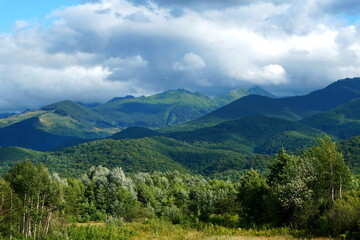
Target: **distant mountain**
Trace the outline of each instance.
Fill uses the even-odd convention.
[[[194,121],[177,126],[168,129],[164,129],[164,132],[185,130],[192,130],[208,126],[213,126],[225,120],[237,119],[252,115],[260,114],[272,117],[276,117],[294,121],[308,117],[320,112],[328,110],[356,98],[360,98],[360,78],[347,79],[339,80],[323,89],[315,91],[309,94],[302,96],[279,98],[274,99],[272,98],[256,95],[246,96],[212,112]]]
[[[133,126],[156,128],[160,128],[195,119],[217,108],[217,104],[210,98],[199,93],[193,93],[180,89],[178,90],[173,90],[146,97],[137,97],[129,96],[122,98],[116,98],[109,102],[98,106],[87,107],[83,105],[67,100],[45,106],[39,110],[26,112],[6,118],[0,120],[0,146],[18,146],[44,150],[57,148],[64,145],[63,140],[86,139],[88,140],[102,138],[106,137],[115,133],[122,129]],[[31,141],[41,135],[52,137],[51,144],[46,144],[42,147],[39,140]],[[35,135],[27,135],[28,140],[22,139],[23,135],[21,132],[26,124],[28,131],[32,131]],[[8,136],[2,135],[9,131],[16,131],[16,137],[11,137],[12,140],[6,141]],[[37,123],[31,122],[30,118],[34,118]],[[20,123],[25,120],[24,124]]]
[[[0,113],[0,119],[9,117],[17,114],[15,113]]]
[[[98,106],[102,104],[100,103],[95,103],[97,102],[93,103],[90,103],[76,102],[78,104],[86,107],[93,108]]]
[[[360,99],[355,99],[347,103],[339,106],[328,111],[323,112],[302,120],[300,122],[307,125],[321,130],[325,132],[336,136],[342,139],[344,139],[360,135]]]
[[[160,128],[195,119],[216,109],[216,105],[211,98],[208,97],[199,93],[192,93],[182,89],[177,90],[172,90],[146,97],[131,98],[114,101],[109,102],[95,108],[93,110],[102,115],[106,120],[119,128],[124,128],[132,126],[137,126],[155,128]]]
[[[62,147],[70,146],[81,142],[80,138],[68,136],[61,136],[50,133],[43,130],[44,126],[38,117],[33,117],[13,124],[6,127],[0,128],[0,146],[13,146],[30,148],[36,150],[43,150],[58,149]]]
[[[272,97],[270,98],[275,98],[275,96],[268,92],[258,86],[255,86],[249,89],[240,88],[232,90],[228,93],[229,94],[215,96],[213,99],[217,103],[219,107],[221,107],[234,101],[246,96],[253,94],[263,96]]]
[[[112,99],[108,101],[108,103],[121,101],[122,100],[131,99],[135,98],[135,97],[131,95],[128,95],[124,97],[115,97]]]
[[[248,89],[249,95],[254,94],[252,95],[257,95],[264,96],[272,98],[277,98],[276,96],[272,94],[258,86],[254,86]]]

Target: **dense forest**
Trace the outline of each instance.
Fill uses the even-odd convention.
[[[287,153],[283,148],[275,155],[275,159],[266,171],[261,172],[251,169],[242,174],[238,180],[211,178],[178,171],[158,171],[126,174],[119,165],[110,169],[102,166],[90,167],[83,176],[62,178],[56,173],[51,173],[41,164],[35,165],[28,160],[18,163],[10,168],[0,180],[0,229],[3,239],[130,239],[140,233],[135,230],[124,227],[128,223],[141,221],[143,225],[158,229],[159,220],[171,232],[172,226],[187,227],[194,229],[207,231],[214,228],[222,228],[223,234],[240,229],[286,229],[290,232],[308,236],[316,235],[342,237],[348,239],[360,239],[360,194],[359,179],[351,173],[336,145],[328,136],[324,135],[317,144],[296,155]],[[87,225],[83,226],[78,223],[95,222],[101,226]]]

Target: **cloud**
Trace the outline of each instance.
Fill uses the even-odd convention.
[[[199,56],[191,52],[186,54],[185,54],[182,60],[180,61],[175,62],[173,65],[173,70],[176,71],[191,71],[200,70],[206,67],[206,65],[202,58]]]
[[[352,14],[351,8],[357,9],[359,5],[356,0],[350,5],[338,0],[327,1],[323,0],[286,1],[240,0],[218,1],[132,0],[103,0],[93,1],[56,10],[48,15],[51,24],[47,27],[25,21],[18,21],[11,32],[0,34],[0,111],[30,107],[34,108],[53,102],[65,99],[91,102],[108,100],[115,96],[128,95],[146,95],[169,89],[181,88],[215,94],[229,88],[248,87],[254,84],[258,84],[275,93],[284,95],[301,94],[324,86],[340,78],[360,75],[360,46],[358,42],[360,36],[359,25],[345,23],[338,13]]]
[[[253,83],[266,85],[269,84],[283,84],[288,82],[288,78],[287,74],[285,70],[281,65],[275,64],[271,64],[260,68],[257,68],[249,69],[245,72],[241,73],[242,74],[237,77],[248,79],[250,79]],[[236,77],[238,76],[233,76]]]

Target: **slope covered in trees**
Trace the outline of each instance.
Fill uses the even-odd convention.
[[[337,107],[328,111],[323,112],[302,120],[300,122],[307,125],[318,129],[325,132],[336,136],[342,139],[344,139],[360,135],[360,99],[358,98]]]
[[[192,120],[212,111],[232,100],[238,99],[241,95],[224,95],[226,99],[219,103],[213,99],[199,93],[193,93],[180,89],[168,91],[147,97],[133,97],[115,98],[105,104],[95,105],[93,107],[83,105],[67,100],[45,106],[40,110],[30,111],[0,119],[0,146],[18,146],[30,148],[37,150],[51,150],[77,143],[74,139],[84,139],[88,140],[102,138],[106,137],[115,133],[122,129],[133,126],[159,128],[168,126],[187,121]],[[11,139],[7,140],[10,131],[13,136]],[[258,89],[259,94],[266,92]],[[42,143],[42,138],[48,139]],[[32,132],[28,134],[23,131]],[[64,143],[68,140],[68,144]]]
[[[255,115],[236,120],[228,121],[224,122],[212,127],[207,127],[192,131],[176,132],[167,134],[165,135],[176,139],[213,148],[226,149],[230,149],[234,151],[245,152],[252,152],[270,154],[276,153],[279,148],[284,147],[292,151],[294,151],[305,148],[315,143],[317,137],[321,137],[321,132],[318,130],[296,122],[287,121],[287,120],[259,115]]]
[[[218,230],[224,238],[232,238],[225,233],[241,228],[266,228],[289,227],[287,234],[292,231],[308,239],[309,234],[326,236],[343,237],[347,239],[358,239],[360,235],[358,220],[360,216],[359,186],[344,162],[342,156],[328,136],[320,138],[318,144],[306,150],[300,155],[291,155],[281,148],[267,174],[261,175],[258,171],[251,169],[244,173],[239,181],[212,179],[175,171],[127,174],[119,167],[109,168],[99,166],[88,169],[82,178],[61,178],[56,174],[50,174],[42,165],[34,166],[28,161],[16,164],[0,180],[0,232],[2,237],[8,238],[55,239],[128,239],[132,236],[137,236],[137,232],[125,230],[123,222],[137,221],[137,225],[158,219],[190,228]],[[67,224],[88,221],[107,222],[106,226],[81,226]],[[157,237],[164,224],[154,228]],[[174,229],[168,223],[169,232]]]
[[[115,140],[110,139],[104,140],[99,140],[81,144],[58,152],[50,153],[36,159],[36,162],[40,162],[65,176],[74,176],[80,172],[84,171],[92,166],[102,165],[111,168],[117,166],[121,166],[124,170],[128,172],[177,170],[181,172],[189,172],[200,173],[205,175],[220,174],[232,174],[232,171],[243,171],[252,168],[263,170],[271,163],[272,158],[271,156],[255,154],[242,154],[230,151],[222,150],[210,149],[202,147],[198,147],[172,139],[163,137],[154,137],[152,138]]]
[[[164,131],[169,132],[171,131],[192,130],[208,126],[213,126],[223,121],[242,118],[247,116],[260,114],[262,115],[281,118],[293,121],[300,120],[320,112],[325,111],[338,106],[356,98],[360,98],[360,79],[356,78],[348,79],[339,80],[322,89],[310,93],[306,95],[300,96],[280,98],[275,98],[275,99],[263,96],[255,95],[246,96],[212,112],[196,120],[166,129]]]

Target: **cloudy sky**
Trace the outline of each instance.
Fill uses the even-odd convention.
[[[0,111],[9,111],[27,108],[35,108],[64,99],[87,102],[104,102],[116,96],[131,95],[147,95],[170,89],[183,88],[212,95],[234,88],[258,85],[279,96],[302,94],[325,86],[341,78],[360,76],[360,1],[355,0],[169,0],[17,0],[0,0]]]

